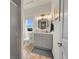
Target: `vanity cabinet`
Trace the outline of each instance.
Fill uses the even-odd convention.
[[[48,33],[34,33],[34,46],[39,48],[42,49],[48,50],[52,50],[52,38],[53,38],[52,34]]]

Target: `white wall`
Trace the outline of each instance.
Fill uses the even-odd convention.
[[[50,14],[51,10],[51,3],[46,3],[48,4],[42,5],[28,9],[25,9],[24,12],[24,19],[25,21],[28,17],[32,17],[33,19],[34,25],[33,23],[33,28],[35,29],[37,26],[36,19],[35,21],[35,16],[38,16],[44,13],[46,14]],[[34,30],[34,31],[35,31],[36,30]]]
[[[46,3],[48,4],[42,5],[28,9],[24,9],[24,14],[25,18],[29,17],[30,16],[34,17],[39,15],[43,13],[48,14],[50,13],[51,9],[51,3]]]

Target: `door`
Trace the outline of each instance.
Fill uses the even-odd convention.
[[[62,21],[58,21],[54,23],[54,28],[53,41],[53,51],[54,59],[62,59],[62,52],[61,47],[62,43],[61,45],[62,39],[62,28],[61,24],[62,26]]]
[[[64,38],[66,37],[62,38],[62,21],[58,22],[60,21],[58,21],[54,23],[54,29],[53,42],[53,53],[54,59],[68,59],[68,39]],[[66,20],[67,20],[67,19],[66,18]]]
[[[52,11],[54,17],[53,17],[53,20],[55,20],[55,21],[53,22],[54,23],[54,33],[53,33],[53,50],[52,51],[53,51],[53,56],[54,56],[54,59],[63,59],[63,51],[62,51],[62,34],[63,32],[62,32],[62,24],[63,24],[63,12],[64,12],[64,9],[63,9],[63,2],[64,2],[64,0],[52,0],[52,10],[51,11]],[[56,10],[58,10],[56,11]],[[57,18],[58,17],[58,18]],[[56,20],[55,19],[56,19]]]

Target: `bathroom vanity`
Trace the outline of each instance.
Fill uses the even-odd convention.
[[[52,50],[53,39],[52,41],[53,38],[53,34],[52,36],[53,33],[41,33],[37,32],[35,33],[34,34],[34,46],[39,48],[42,49],[48,50]]]

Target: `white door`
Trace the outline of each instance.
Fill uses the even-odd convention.
[[[61,45],[62,39],[62,21],[58,21],[54,23],[54,28],[53,41],[53,53],[54,59],[63,59],[62,56],[62,48],[61,50],[62,43]]]
[[[63,57],[63,59],[68,59],[68,39],[63,38],[62,45]]]
[[[62,46],[62,30],[63,16],[63,12],[64,8],[63,10],[63,4],[64,0],[52,0],[52,13],[54,14],[54,18],[52,19],[55,19],[56,14],[55,16],[56,13],[60,15],[57,15],[60,17],[57,19],[58,20],[54,22],[54,27],[53,40],[53,53],[54,59],[63,59],[63,55]],[[55,12],[57,8],[58,12]],[[60,21],[59,22],[59,20],[60,20]]]

